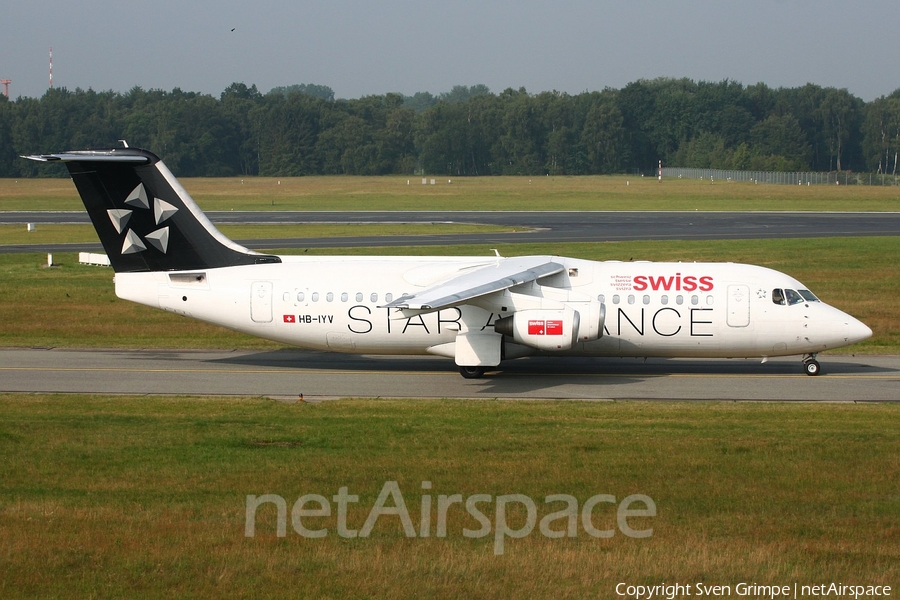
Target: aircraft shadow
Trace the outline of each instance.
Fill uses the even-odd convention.
[[[528,357],[503,362],[498,369],[487,373],[491,379],[528,376],[601,376],[641,378],[655,376],[687,375],[748,376],[804,375],[799,357],[788,357],[772,359],[763,364],[757,359],[709,359],[590,357]],[[328,371],[429,372],[456,372],[457,368],[451,360],[442,357],[420,356],[389,356],[342,354],[300,349],[283,349],[254,353],[240,353],[223,358],[211,359],[212,363],[303,370],[311,369]],[[850,375],[900,372],[900,370],[869,363],[864,359],[844,360],[842,356],[824,356],[819,357],[824,375]]]

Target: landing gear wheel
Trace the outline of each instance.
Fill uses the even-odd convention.
[[[467,379],[477,379],[483,377],[486,371],[486,367],[474,366],[460,366],[459,371],[462,376]]]
[[[819,363],[815,359],[809,360],[804,363],[804,368],[807,375],[812,376],[818,376],[821,372]]]

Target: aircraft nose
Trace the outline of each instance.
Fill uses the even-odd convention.
[[[873,332],[869,327],[860,321],[849,315],[847,315],[843,325],[845,339],[849,343],[855,343],[870,338]]]

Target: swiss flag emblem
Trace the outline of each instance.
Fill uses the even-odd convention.
[[[293,315],[284,315],[283,317],[284,323],[295,323],[296,321],[295,316]]]
[[[528,320],[528,335],[545,335],[545,320]]]
[[[546,323],[546,335],[563,335],[563,322],[560,320],[547,320]]]

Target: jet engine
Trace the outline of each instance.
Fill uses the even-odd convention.
[[[497,320],[494,325],[494,331],[510,337],[518,343],[544,350],[568,350],[576,343],[580,319],[579,312],[567,307],[563,309],[536,309],[519,311],[510,316]]]
[[[531,309],[521,310],[508,317],[498,319],[494,324],[494,331],[511,338],[517,343],[542,350],[557,351],[571,349],[577,342],[595,340],[602,336],[605,318],[605,305],[598,303],[585,303],[584,310],[590,321],[582,322],[581,312],[568,306],[558,309]]]

